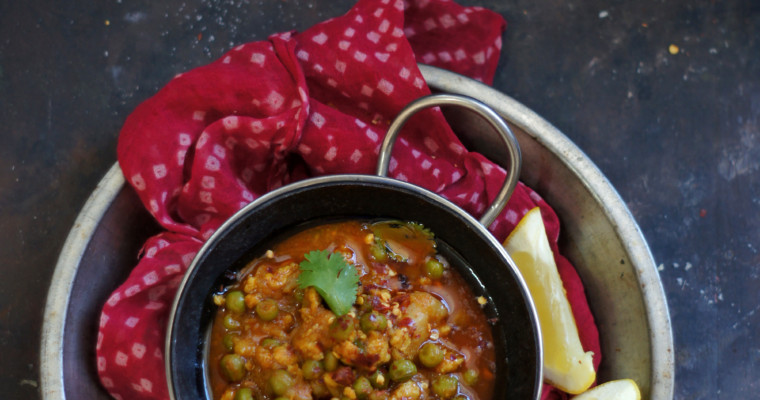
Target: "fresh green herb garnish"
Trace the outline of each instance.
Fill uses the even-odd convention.
[[[304,255],[305,259],[300,265],[300,274],[298,278],[299,287],[304,288],[311,286],[317,291],[336,315],[341,316],[349,312],[356,299],[359,281],[359,277],[355,266],[350,264],[339,254],[331,253],[326,250],[318,251],[314,250]]]
[[[414,222],[409,222],[408,225],[413,228],[417,230],[424,236],[430,240],[434,240],[434,235],[432,231],[431,230],[420,223]]]

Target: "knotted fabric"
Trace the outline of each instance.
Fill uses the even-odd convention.
[[[274,34],[267,40],[239,45],[211,64],[179,74],[161,90],[138,106],[125,122],[118,141],[118,160],[124,175],[150,213],[165,230],[145,243],[138,263],[126,281],[113,292],[102,309],[97,345],[97,368],[102,384],[115,399],[168,399],[164,365],[164,340],[169,310],[181,277],[205,240],[232,214],[270,190],[313,176],[342,173],[373,174],[380,145],[390,121],[408,102],[431,93],[417,67],[417,62],[441,67],[491,84],[499,58],[505,22],[500,15],[479,7],[466,8],[448,0],[360,0],[347,14],[320,23],[301,33],[289,32]],[[437,108],[422,111],[406,124],[392,154],[389,171],[391,177],[431,189],[478,217],[497,194],[505,177],[504,169],[479,154],[467,150],[456,137]],[[598,335],[581,283],[571,264],[558,253],[559,218],[537,193],[520,183],[508,204],[489,229],[502,242],[526,212],[537,205],[541,211],[585,348],[594,352],[597,366],[600,358]],[[564,395],[547,386],[543,398],[560,398]]]

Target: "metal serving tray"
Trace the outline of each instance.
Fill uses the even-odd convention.
[[[523,158],[521,180],[536,191],[554,208],[562,223],[560,246],[563,254],[573,262],[585,286],[590,306],[599,328],[603,359],[598,375],[599,382],[620,378],[632,378],[640,385],[643,399],[668,400],[673,399],[674,379],[674,353],[671,327],[667,303],[654,260],[637,224],[617,192],[591,160],[561,132],[539,116],[510,97],[476,81],[441,69],[419,65],[429,86],[435,91],[461,94],[476,98],[494,109],[510,124],[521,146]],[[114,165],[100,182],[81,211],[65,243],[54,272],[46,303],[41,348],[41,389],[44,400],[110,399],[98,381],[94,353],[100,309],[109,295],[127,276],[136,263],[139,248],[148,237],[161,230],[143,208],[134,192],[126,185],[118,165]],[[490,129],[464,129],[483,122],[472,114],[452,109],[446,117],[468,147],[506,165],[507,157],[491,136],[470,137],[468,131],[490,132]]]

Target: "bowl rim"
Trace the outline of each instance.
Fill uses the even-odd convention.
[[[642,233],[626,205],[607,179],[588,157],[563,133],[543,118],[510,96],[480,82],[450,71],[421,64],[417,64],[430,89],[466,95],[475,98],[496,110],[502,117],[551,150],[597,199],[606,218],[613,222],[618,235],[629,239],[623,245],[630,257],[640,283],[650,333],[652,368],[651,398],[658,400],[673,399],[675,367],[671,321],[664,290],[651,253]],[[64,243],[53,272],[44,309],[39,358],[40,392],[45,400],[66,400],[64,376],[64,334],[66,330],[66,318],[71,296],[71,288],[76,278],[80,263],[100,221],[125,185],[125,180],[118,163],[114,163],[97,185],[80,211]]]

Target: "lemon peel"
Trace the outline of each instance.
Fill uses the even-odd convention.
[[[574,397],[573,400],[640,400],[641,396],[640,391],[636,382],[630,379],[619,379],[604,383]]]
[[[592,360],[593,352],[584,352],[580,341],[577,328],[548,240],[539,207],[535,207],[527,213],[507,238],[503,244],[524,278],[535,304],[541,329],[544,354],[544,376],[546,381],[561,390],[571,394],[579,394],[589,388],[596,378]]]

